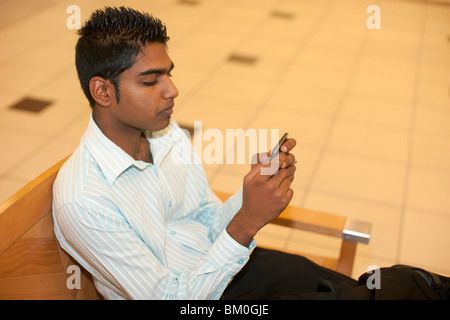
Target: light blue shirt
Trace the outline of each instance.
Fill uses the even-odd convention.
[[[91,117],[87,130],[83,136],[80,145],[60,170],[54,185],[53,215],[55,224],[55,234],[62,248],[78,261],[93,277],[97,290],[107,299],[219,299],[231,279],[245,265],[255,245],[254,241],[247,249],[228,235],[225,229],[229,222],[242,205],[242,189],[223,204],[208,186],[204,171],[199,161],[178,161],[175,155],[186,154],[186,149],[193,150],[189,139],[173,120],[165,130],[152,133],[149,139],[154,164],[135,160],[105,136]]]

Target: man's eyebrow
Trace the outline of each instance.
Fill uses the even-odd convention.
[[[138,76],[143,76],[153,74],[167,74],[174,69],[174,64],[172,63],[170,68],[169,69],[163,68],[149,69],[138,74]]]

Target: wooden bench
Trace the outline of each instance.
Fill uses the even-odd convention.
[[[18,299],[22,300],[35,299],[78,299],[82,300],[103,299],[96,290],[90,274],[86,271],[58,245],[53,229],[52,210],[53,184],[58,172],[66,158],[53,166],[28,184],[0,205],[0,299]],[[289,206],[274,223],[293,228],[297,228],[342,239],[340,253],[337,259],[307,255],[307,257],[322,265],[350,276],[352,270],[356,249],[358,243],[368,243],[370,238],[370,224],[350,221],[344,217],[331,214],[307,210]],[[79,266],[81,273],[81,289],[70,289],[70,278],[73,271],[68,266]],[[229,194],[217,191],[217,195],[224,201]]]

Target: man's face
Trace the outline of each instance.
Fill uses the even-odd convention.
[[[135,64],[132,67],[121,74],[119,84],[120,102],[114,106],[114,113],[116,124],[125,126],[140,130],[158,131],[166,127],[169,123],[174,105],[174,100],[178,95],[178,91],[171,80],[171,71],[173,68],[173,64],[167,53],[165,46],[160,43],[153,43],[145,46],[142,53],[137,56]]]

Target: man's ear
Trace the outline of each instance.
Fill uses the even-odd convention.
[[[89,87],[91,95],[98,105],[102,107],[109,107],[115,100],[115,90],[114,85],[110,81],[103,78],[99,76],[96,76],[91,79],[89,83]]]

